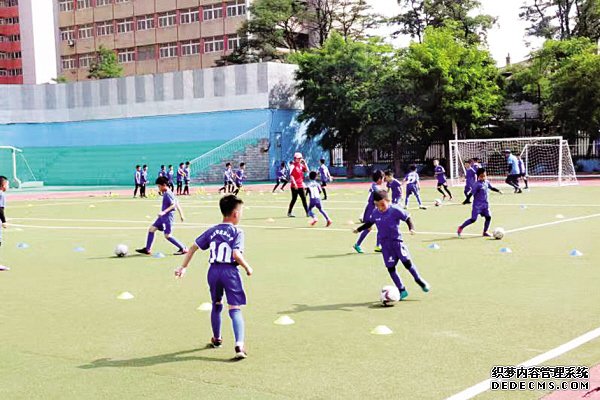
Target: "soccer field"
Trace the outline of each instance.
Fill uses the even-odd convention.
[[[246,255],[255,275],[244,279],[249,303],[244,312],[249,359],[232,363],[233,341],[229,317],[223,313],[223,348],[205,349],[211,335],[209,313],[196,309],[210,300],[206,280],[207,253],[198,253],[184,279],[174,280],[173,271],[183,258],[170,255],[175,249],[158,234],[153,251],[167,254],[164,259],[130,254],[144,244],[147,227],[159,210],[159,199],[138,200],[124,197],[84,197],[72,199],[10,200],[6,210],[10,226],[3,233],[0,261],[12,270],[0,273],[0,399],[373,399],[377,398],[444,399],[490,377],[490,369],[497,365],[517,365],[600,326],[600,201],[600,186],[537,188],[521,195],[491,195],[492,227],[505,227],[507,234],[501,242],[480,237],[483,219],[466,229],[463,239],[456,238],[455,230],[470,214],[470,207],[456,203],[433,208],[432,203],[438,195],[432,187],[422,189],[429,210],[411,209],[418,235],[404,236],[416,265],[433,290],[424,294],[403,268],[399,269],[410,296],[393,307],[381,307],[378,301],[380,287],[392,283],[379,254],[374,253],[375,234],[370,235],[363,246],[366,254],[356,254],[351,248],[357,237],[351,232],[363,210],[368,184],[341,189],[332,184],[330,200],[323,202],[335,225],[325,229],[322,217],[317,227],[309,228],[306,218],[285,218],[289,193],[275,195],[252,188],[241,196],[246,203],[242,225],[246,235]],[[174,236],[189,244],[207,227],[221,220],[216,195],[201,194],[181,199],[187,222],[175,224]],[[596,339],[545,363],[549,365],[595,365],[600,363],[600,339]],[[543,392],[487,392],[480,399],[537,399]],[[130,246],[127,258],[116,258],[112,252],[119,242]],[[375,326],[387,325],[394,334],[383,336],[370,333]],[[283,326],[272,323],[283,314],[292,318],[296,324]],[[132,292],[134,300],[116,299],[121,292]],[[584,253],[581,257],[569,256],[574,248]],[[292,251],[292,243],[302,248],[301,252]],[[512,249],[512,253],[501,253],[503,246]]]

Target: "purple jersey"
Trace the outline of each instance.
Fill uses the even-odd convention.
[[[326,183],[328,183],[330,180],[330,174],[327,166],[323,164],[319,167],[319,173],[321,182]]]
[[[522,174],[526,174],[526,172],[523,160],[522,159],[518,159],[518,165],[519,173]]]
[[[189,167],[185,167],[184,170],[184,181],[185,183],[189,183],[191,178],[191,172]]]
[[[166,176],[168,179],[169,184],[171,184],[173,183],[174,171],[170,170],[166,173]]]
[[[369,189],[369,196],[367,202],[367,204],[363,213],[362,221],[365,222],[369,222],[372,213],[375,208],[373,196],[374,192],[380,190],[380,187],[374,181]]]
[[[162,170],[159,170],[157,177],[166,177],[167,175],[166,171],[164,169],[160,169]]]
[[[417,192],[418,187],[419,177],[418,173],[415,171],[411,171],[406,175],[404,179],[407,183],[407,192]]]
[[[176,177],[177,182],[182,182],[184,174],[184,172],[183,168],[178,168],[177,172]]]
[[[442,184],[446,183],[445,169],[440,165],[437,165],[434,170],[434,174],[437,180],[438,184]]]
[[[234,178],[236,183],[238,186],[242,184],[243,184],[244,181],[246,177],[245,175],[245,171],[244,170],[240,168],[241,169],[236,170]]]
[[[477,180],[474,184],[472,188],[473,200],[473,209],[479,209],[477,210],[486,209],[489,207],[488,198],[488,189],[494,188],[489,181],[481,181]]]
[[[391,180],[393,181],[387,183],[387,188],[391,190],[392,196],[392,202],[397,204],[402,196],[402,186],[401,182],[396,179]]]
[[[230,169],[226,169],[224,172],[223,176],[225,184],[226,183],[232,183],[233,181],[233,171]]]
[[[140,180],[140,184],[144,185],[145,184],[148,182],[147,175],[147,171],[143,169],[140,175],[141,176]]]
[[[136,170],[134,176],[134,181],[136,185],[142,184],[141,183],[141,171]]]
[[[471,167],[470,167],[466,169],[465,174],[466,181],[465,182],[465,187],[468,188],[472,188],[476,181],[476,171]]]
[[[276,178],[279,179],[284,178],[286,177],[286,173],[287,169],[285,167],[277,170],[276,174]]]
[[[168,190],[163,194],[162,198],[162,202],[161,211],[165,211],[168,208],[175,204],[176,204],[177,201],[173,192],[169,190]],[[162,218],[168,219],[169,221],[173,221],[174,219],[174,209],[170,211]]]
[[[373,211],[370,218],[377,226],[377,238],[379,243],[381,243],[383,248],[389,243],[402,241],[402,234],[400,230],[400,221],[405,221],[411,216],[403,209],[397,205],[392,205],[383,213],[377,209]]]
[[[210,228],[197,238],[195,242],[200,249],[205,250],[210,249],[210,255],[209,262],[211,268],[223,266],[229,266],[238,267],[233,257],[233,251],[236,250],[243,252],[244,248],[244,234],[242,230],[230,223],[221,223]]]
[[[321,190],[321,185],[317,182],[313,180],[310,180],[306,186],[308,191],[309,197],[311,201],[316,200],[320,202],[320,196],[322,189]]]

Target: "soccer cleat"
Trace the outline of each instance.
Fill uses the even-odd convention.
[[[470,200],[466,200],[461,203],[464,205],[471,204],[471,201]]]
[[[424,210],[428,209],[427,208],[426,206],[419,206],[419,209]]]
[[[310,225],[313,226],[319,221],[315,218],[314,218],[310,221]]]
[[[407,297],[408,297],[408,292],[406,290],[402,290],[401,292],[400,290],[400,301],[401,301]]]
[[[188,253],[190,251],[187,249],[181,249],[176,252],[172,254],[174,255],[184,255]]]
[[[486,231],[485,233],[484,231],[482,236],[485,237],[492,237],[492,235],[488,232]]]
[[[515,192],[519,194],[522,193],[523,193],[523,192],[521,188],[517,188],[519,189]]]
[[[377,245],[374,249],[375,252],[380,253],[382,252],[382,250],[381,246]]]
[[[291,214],[293,213],[289,213],[286,215],[290,218],[295,218],[295,215]]]
[[[219,348],[222,346],[223,340],[220,338],[216,338],[212,337],[211,340],[210,346],[213,348]]]
[[[443,195],[442,202],[446,200],[447,196],[445,195]]]
[[[363,252],[362,248],[357,244],[356,243],[353,247],[353,248],[357,253],[362,254]]]
[[[151,255],[151,251],[145,248],[142,248],[134,250],[138,253],[147,255]]]
[[[463,231],[463,227],[461,226],[459,226],[457,230],[457,234],[459,238],[460,238]]]
[[[326,227],[328,227],[332,225],[333,223],[333,221],[332,220],[328,220],[326,224]]]
[[[431,286],[425,280],[421,280],[421,282],[419,284],[421,288],[424,292],[429,292],[431,288]]]
[[[247,354],[246,350],[242,347],[238,346],[235,346],[235,353],[236,353],[234,358],[237,360],[239,360],[247,358]]]

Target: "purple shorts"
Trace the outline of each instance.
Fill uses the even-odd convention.
[[[439,187],[447,184],[447,180],[444,178],[440,179],[438,179],[437,182],[437,186]]]
[[[412,195],[416,195],[420,193],[419,192],[416,186],[411,185],[407,185],[406,191],[406,195],[407,197],[412,194]]]
[[[211,265],[208,271],[208,282],[213,303],[222,302],[223,294],[225,294],[228,305],[240,306],[246,304],[246,296],[243,287],[240,272],[236,266],[219,264]]]
[[[373,212],[375,208],[374,204],[370,204],[368,205],[367,205],[364,211],[362,219],[363,223],[366,222],[370,222],[370,219]]]
[[[167,217],[160,217],[156,219],[156,221],[151,225],[155,227],[160,231],[166,234],[170,234],[172,231],[173,220]]]
[[[322,206],[320,199],[315,199],[311,198],[309,204],[309,210],[316,208],[320,210]]]
[[[396,267],[399,261],[403,263],[410,260],[410,254],[407,248],[403,242],[399,241],[391,241],[382,243],[382,254],[386,268]]]
[[[478,216],[487,217],[491,217],[491,214],[489,210],[489,207],[473,207],[472,212],[471,219],[473,220],[477,220]]]

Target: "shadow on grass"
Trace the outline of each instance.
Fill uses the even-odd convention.
[[[92,361],[88,364],[78,366],[78,368],[83,369],[108,368],[145,367],[176,362],[196,361],[219,362],[229,363],[232,362],[237,362],[237,359],[225,359],[192,355],[184,356],[185,355],[212,348],[209,344],[206,347],[176,352],[146,357],[118,360],[114,360],[110,358],[103,358]]]
[[[449,237],[445,238],[432,239],[422,240],[424,242],[429,242],[433,243],[434,242],[453,241],[457,241],[473,239],[482,239],[482,236],[476,235],[478,236],[464,236],[459,238],[458,236]]]
[[[381,309],[390,309],[390,306],[385,306],[380,302],[365,302],[361,303],[345,303],[315,306],[311,306],[304,304],[294,304],[294,309],[285,311],[277,312],[281,315],[294,314],[305,312],[336,311],[352,312],[356,308]],[[402,303],[417,301],[412,299],[406,299],[401,302]]]
[[[353,252],[347,252],[347,253],[319,255],[306,257],[304,258],[311,259],[332,259],[350,256],[359,256],[363,257],[368,256],[376,256],[381,257],[381,253],[363,253],[359,255],[356,255],[359,253]]]
[[[143,254],[139,254],[135,253],[137,254],[131,254],[124,257],[119,257],[115,255],[109,256],[93,257],[89,257],[86,259],[93,260],[97,260],[116,259],[124,259],[141,257],[152,258],[154,257]]]

